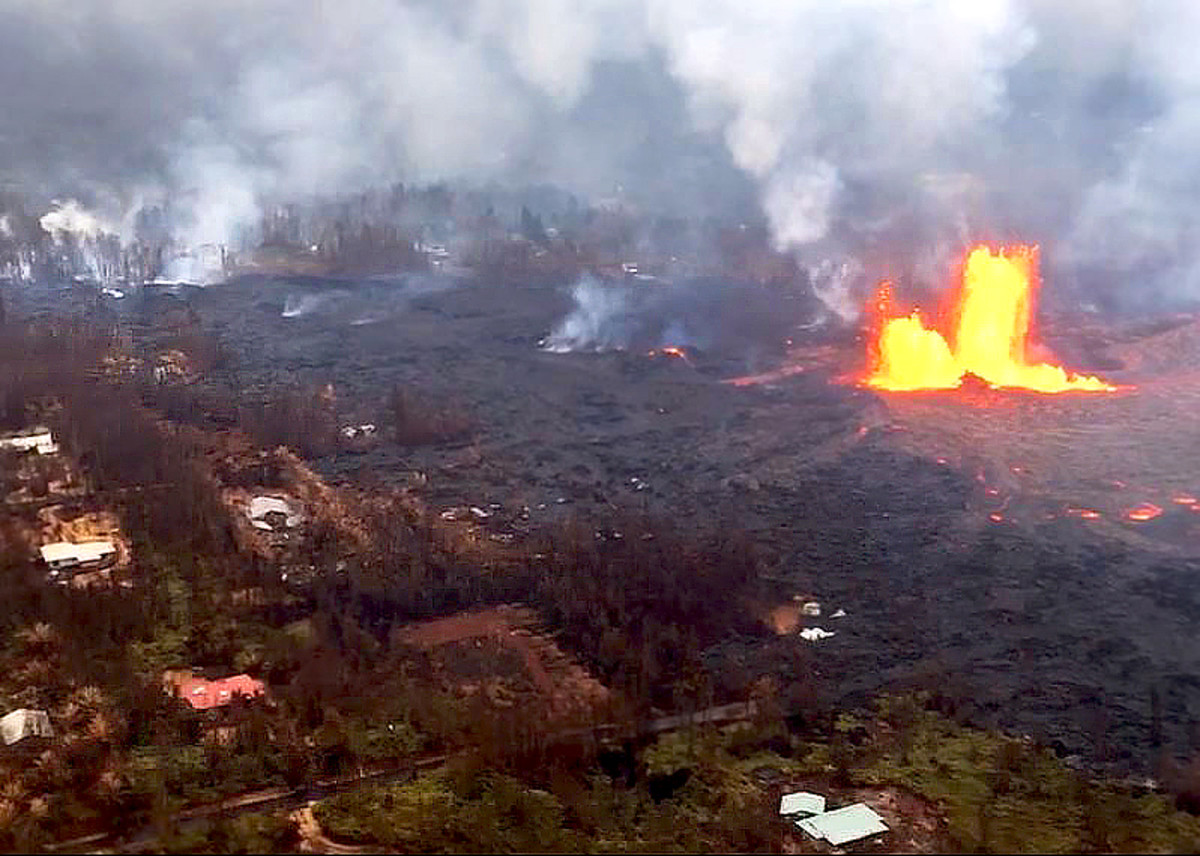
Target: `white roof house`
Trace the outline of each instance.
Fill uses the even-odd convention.
[[[117,551],[114,542],[101,540],[81,543],[57,542],[44,545],[40,548],[41,558],[53,570],[98,565],[111,558],[115,558]]]
[[[22,452],[34,451],[42,455],[49,455],[57,453],[59,447],[54,441],[50,429],[38,428],[0,437],[0,449],[7,449]]]
[[[52,738],[54,734],[47,712],[42,710],[18,709],[0,718],[0,735],[5,745],[11,745],[29,737],[41,737]]]

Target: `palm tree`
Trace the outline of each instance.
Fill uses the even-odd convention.
[[[26,649],[26,654],[57,649],[60,642],[60,637],[56,629],[50,624],[46,622],[38,622],[17,632],[17,639],[22,642]]]

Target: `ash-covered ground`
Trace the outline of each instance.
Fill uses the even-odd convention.
[[[387,442],[318,459],[315,467],[331,480],[414,487],[434,510],[476,507],[495,522],[545,523],[568,516],[599,528],[619,508],[673,515],[681,525],[736,527],[750,533],[781,593],[820,600],[825,615],[804,620],[836,633],[810,649],[822,690],[833,698],[858,699],[875,690],[915,686],[958,695],[981,720],[1059,744],[1085,761],[1145,772],[1153,769],[1159,739],[1175,754],[1190,753],[1200,718],[1200,648],[1192,642],[1200,609],[1200,515],[1186,499],[1200,495],[1195,406],[1200,397],[1200,326],[1186,317],[1149,326],[1058,320],[1045,335],[1070,363],[1137,387],[1110,395],[1034,396],[982,390],[886,397],[838,382],[858,361],[862,343],[802,329],[802,312],[789,319],[791,342],[753,342],[676,357],[647,354],[643,341],[622,352],[557,354],[538,347],[573,308],[570,289],[504,287],[440,279],[342,284],[295,280],[251,279],[179,294],[232,352],[232,364],[206,380],[247,390],[332,385],[342,423],[386,425],[388,392],[397,384],[469,413],[475,426],[469,440],[408,448]],[[754,663],[759,642],[733,637],[709,654]],[[121,311],[139,313],[135,297]]]

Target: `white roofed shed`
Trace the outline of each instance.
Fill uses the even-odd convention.
[[[0,437],[0,449],[7,449],[22,452],[36,451],[39,455],[47,455],[55,454],[59,449],[49,429],[35,429]]]
[[[54,734],[47,712],[42,710],[18,709],[0,718],[0,735],[5,745],[12,745],[30,737],[39,737],[52,738]]]
[[[825,811],[826,801],[824,796],[807,792],[798,792],[782,795],[779,810],[781,816],[810,815],[820,814]]]
[[[118,551],[112,541],[103,540],[82,543],[56,542],[44,545],[39,549],[43,561],[53,570],[94,567],[101,565],[107,561],[116,557]]]

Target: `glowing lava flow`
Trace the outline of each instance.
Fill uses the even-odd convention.
[[[684,348],[673,346],[666,346],[659,349],[653,349],[647,352],[647,356],[653,357],[662,356],[680,359],[690,367],[692,364]]]
[[[1149,502],[1145,502],[1127,511],[1126,516],[1131,520],[1137,522],[1145,522],[1159,517],[1163,512],[1162,508]]]
[[[954,321],[954,333],[949,342],[939,331],[926,327],[918,312],[900,316],[893,309],[890,282],[881,283],[874,308],[876,324],[871,350],[871,365],[865,381],[868,386],[893,391],[957,388],[969,372],[994,387],[1019,388],[1051,393],[1073,390],[1111,391],[1116,388],[1096,377],[1072,374],[1053,364],[1028,361],[1031,322],[1034,313],[1037,281],[1037,247],[1024,246],[1006,248],[997,253],[981,245],[970,252],[949,318]]]

